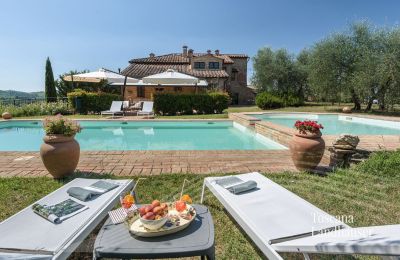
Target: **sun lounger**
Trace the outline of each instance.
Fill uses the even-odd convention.
[[[119,200],[119,195],[124,192],[130,190],[133,186],[133,181],[129,180],[112,180],[120,185],[118,187],[97,197],[93,200],[85,202],[76,201],[89,207],[89,208],[70,218],[64,221],[60,224],[54,224],[38,215],[32,211],[31,205],[11,217],[0,223],[0,259],[66,259],[107,215],[108,211],[112,209]],[[77,178],[38,201],[37,203],[51,205],[60,202],[69,198],[67,191],[70,187],[87,187],[99,180],[97,179],[89,179]],[[19,203],[17,201],[10,201],[10,205]]]
[[[154,102],[146,101],[144,101],[143,104],[142,110],[139,110],[137,113],[138,117],[140,115],[145,115],[149,116],[153,114],[153,106]]]
[[[203,201],[205,187],[209,188],[230,214],[269,259],[283,259],[277,252],[301,252],[307,260],[309,253],[355,254],[353,253],[387,255],[400,254],[400,232],[391,231],[391,227],[372,227],[360,229],[354,229],[262,175],[256,172],[236,176],[245,181],[254,181],[258,183],[256,189],[238,194],[234,194],[215,182],[225,177],[205,177],[201,199]],[[353,231],[357,232],[362,230],[366,232],[371,231],[378,239],[374,241],[374,235],[367,236],[360,234],[352,239],[349,234]],[[340,236],[340,231],[349,235]],[[397,225],[396,230],[400,229]]]
[[[112,103],[110,108],[111,109],[107,111],[103,111],[102,110],[101,115],[112,115],[113,118],[116,115],[123,115],[122,104],[123,106],[123,101],[112,101]]]

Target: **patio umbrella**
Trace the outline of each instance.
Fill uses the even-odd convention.
[[[76,82],[86,82],[97,83],[101,81],[102,80],[107,80],[108,84],[113,85],[117,85],[122,86],[121,90],[122,94],[122,98],[124,99],[124,95],[126,84],[131,84],[139,82],[139,80],[116,73],[103,68],[98,71],[66,76],[63,79],[67,81]]]
[[[73,75],[68,75],[63,78],[65,81],[80,82],[90,82],[97,83],[101,81],[102,80],[107,80],[108,84],[119,83],[117,85],[137,83],[138,81],[137,79],[129,77],[104,69],[99,69],[99,71],[85,73]]]
[[[165,72],[145,77],[142,79],[143,83],[152,84],[157,84],[164,85],[168,84],[189,85],[194,85],[198,83],[199,83],[199,79],[195,77],[185,74],[176,71],[172,69],[169,69]]]

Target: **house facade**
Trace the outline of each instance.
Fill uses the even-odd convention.
[[[207,89],[212,89],[229,92],[233,104],[250,104],[254,102],[254,93],[251,89],[247,88],[247,65],[249,58],[246,54],[223,54],[216,50],[212,53],[209,49],[206,53],[196,53],[191,49],[184,45],[181,53],[174,53],[156,56],[153,52],[148,57],[129,60],[129,66],[122,71],[121,74],[138,79],[142,79],[147,76],[165,72],[169,69],[192,76],[207,82]],[[155,86],[151,88],[140,88],[136,86],[127,86],[124,97],[133,100],[141,98],[151,98],[152,93],[157,91],[180,92],[193,93],[203,88],[182,88],[171,86],[168,89]]]

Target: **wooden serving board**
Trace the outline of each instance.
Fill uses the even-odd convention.
[[[197,215],[195,209],[191,205],[187,204],[187,208],[183,213],[185,213],[190,210],[195,214],[191,216],[191,219],[185,219],[181,217],[179,219],[179,223],[171,221],[171,216],[176,215],[174,216],[178,216],[183,212],[179,213],[174,209],[170,209],[168,213],[168,220],[164,226],[157,230],[150,230],[145,228],[141,222],[139,218],[138,218],[132,222],[129,227],[129,231],[133,234],[142,237],[155,237],[162,236],[175,233],[180,231],[184,229],[189,226],[191,222],[195,219],[196,215]]]

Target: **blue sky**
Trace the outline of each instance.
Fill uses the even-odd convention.
[[[193,1],[189,0],[148,0],[144,1],[104,0],[91,1],[67,0],[39,0],[35,1],[23,0],[2,0],[0,8],[0,90],[11,89],[25,91],[34,91],[43,90],[45,60],[48,55],[51,59],[55,76],[72,69],[83,70],[83,69],[96,70],[101,67],[117,70],[126,67],[130,58],[146,56],[151,52],[162,54],[181,51],[181,47],[185,44],[197,51],[202,51],[219,49],[227,53],[245,53],[252,57],[260,47],[286,48],[295,53],[332,32],[344,30],[350,22],[365,19],[377,25],[397,25],[400,19],[400,1],[333,0],[329,1],[315,0],[244,1],[214,0]]]

